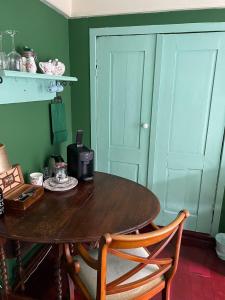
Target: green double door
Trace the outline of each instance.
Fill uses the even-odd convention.
[[[96,118],[97,125],[96,133],[97,137],[96,162],[96,166],[97,170],[107,172],[130,179],[145,185],[147,184],[147,172],[149,145],[149,137],[151,117],[151,97],[153,90],[154,59],[155,53],[155,36],[116,36],[114,37],[103,37],[98,39],[97,44],[97,62],[98,66],[97,77]]]
[[[187,34],[139,35],[102,37],[97,40],[97,62],[98,66],[96,104],[96,170],[112,173],[138,182],[150,188],[158,196],[161,206],[161,212],[156,222],[161,225],[168,224],[182,208],[186,208],[190,211],[191,215],[185,227],[192,230],[210,233],[213,213],[221,150],[223,141],[225,109],[225,33],[191,33]]]

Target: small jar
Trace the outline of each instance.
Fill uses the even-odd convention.
[[[26,45],[23,49],[22,56],[27,58],[34,57],[36,60],[36,55],[33,49],[27,46]]]

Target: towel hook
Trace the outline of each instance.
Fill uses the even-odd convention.
[[[62,97],[58,95],[59,96],[57,96],[53,99],[52,103],[62,103],[63,101],[62,102]]]

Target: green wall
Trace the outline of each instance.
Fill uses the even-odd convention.
[[[69,45],[68,20],[45,5],[38,0],[6,0],[0,0],[0,32],[9,29],[15,29],[19,31],[16,37],[16,44],[18,48],[27,45],[33,48],[36,52],[40,61],[43,61],[52,58],[57,58],[65,62],[67,69],[67,74],[69,74]],[[46,159],[51,153],[60,151],[65,157],[65,144],[58,149],[51,145],[50,134],[49,107],[49,101],[32,102],[15,104],[0,105],[0,142],[6,145],[11,163],[17,163],[21,164],[25,174],[34,171],[41,169]],[[66,104],[67,120],[67,125],[69,134],[69,138],[68,142],[71,142],[71,102],[70,87],[67,87],[63,95]],[[8,264],[11,282],[14,272],[15,260]],[[10,48],[10,39],[7,37],[4,44],[4,47],[8,52]]]
[[[124,15],[101,17],[84,18],[78,19],[73,19],[69,21],[70,51],[71,73],[78,74],[79,80],[79,84],[72,88],[72,130],[74,134],[77,128],[83,128],[85,131],[85,142],[90,145],[90,96],[89,73],[89,28],[129,26],[148,25],[171,24],[207,22],[225,22],[225,9],[214,9],[212,10],[178,11],[174,12],[165,12],[157,13]],[[224,202],[221,221],[220,230],[225,231],[225,200]]]
[[[8,29],[15,29],[19,31],[16,37],[16,44],[18,48],[27,45],[34,48],[38,56],[39,61],[44,61],[51,58],[57,58],[65,62],[67,69],[69,75],[69,47],[68,20],[38,0],[22,0],[18,1],[12,0],[0,0],[0,31]],[[65,145],[61,145],[61,149],[57,149],[51,145],[50,134],[49,107],[49,101],[35,102],[1,105],[0,108],[0,142],[6,145],[11,163],[18,163],[22,165],[24,173],[40,170],[50,153],[60,151],[65,155]],[[67,121],[67,125],[69,133],[69,142],[71,142],[71,106],[70,87],[66,87],[63,97],[66,103]],[[10,39],[6,36],[4,45],[8,52],[10,46]]]

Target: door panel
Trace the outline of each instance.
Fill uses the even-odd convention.
[[[98,67],[97,80],[97,98],[96,96],[97,129],[96,170],[107,172],[127,178],[146,185],[147,181],[148,152],[149,148],[149,134],[150,128],[142,128],[143,123],[150,124],[152,90],[154,67],[155,45],[155,36],[132,36],[122,36],[100,37],[97,41],[97,63]]]
[[[132,164],[117,162],[111,161],[110,166],[110,170],[112,174],[129,179],[136,182],[138,181],[138,165],[136,164]]]
[[[169,143],[169,153],[185,153],[198,154],[202,155],[204,153],[205,147],[209,111],[211,103],[211,96],[216,65],[217,51],[188,51],[185,48],[185,51],[177,51],[177,57],[175,63],[176,70],[174,76],[172,84],[174,87],[174,95],[172,105],[170,134]],[[185,99],[187,101],[181,101],[181,99]],[[191,120],[191,127],[190,124],[190,118]]]
[[[225,85],[221,79],[225,77],[225,33],[199,33],[195,34],[182,34],[160,35],[157,41],[157,53],[160,52],[157,61],[158,78],[156,80],[159,84],[155,87],[154,100],[157,104],[155,136],[153,144],[154,152],[152,183],[153,190],[158,196],[161,202],[161,212],[157,220],[159,224],[164,225],[171,221],[178,212],[184,208],[189,209],[191,216],[185,226],[189,229],[210,233],[214,203],[224,125],[224,111]]]
[[[142,100],[141,96],[142,92],[143,67],[145,63],[144,52],[134,51],[136,52],[128,52],[112,53],[111,57],[113,65],[112,67],[111,106],[111,138],[110,145],[112,146],[127,147],[135,149],[140,149],[140,127],[139,125],[141,121],[141,104]]]

